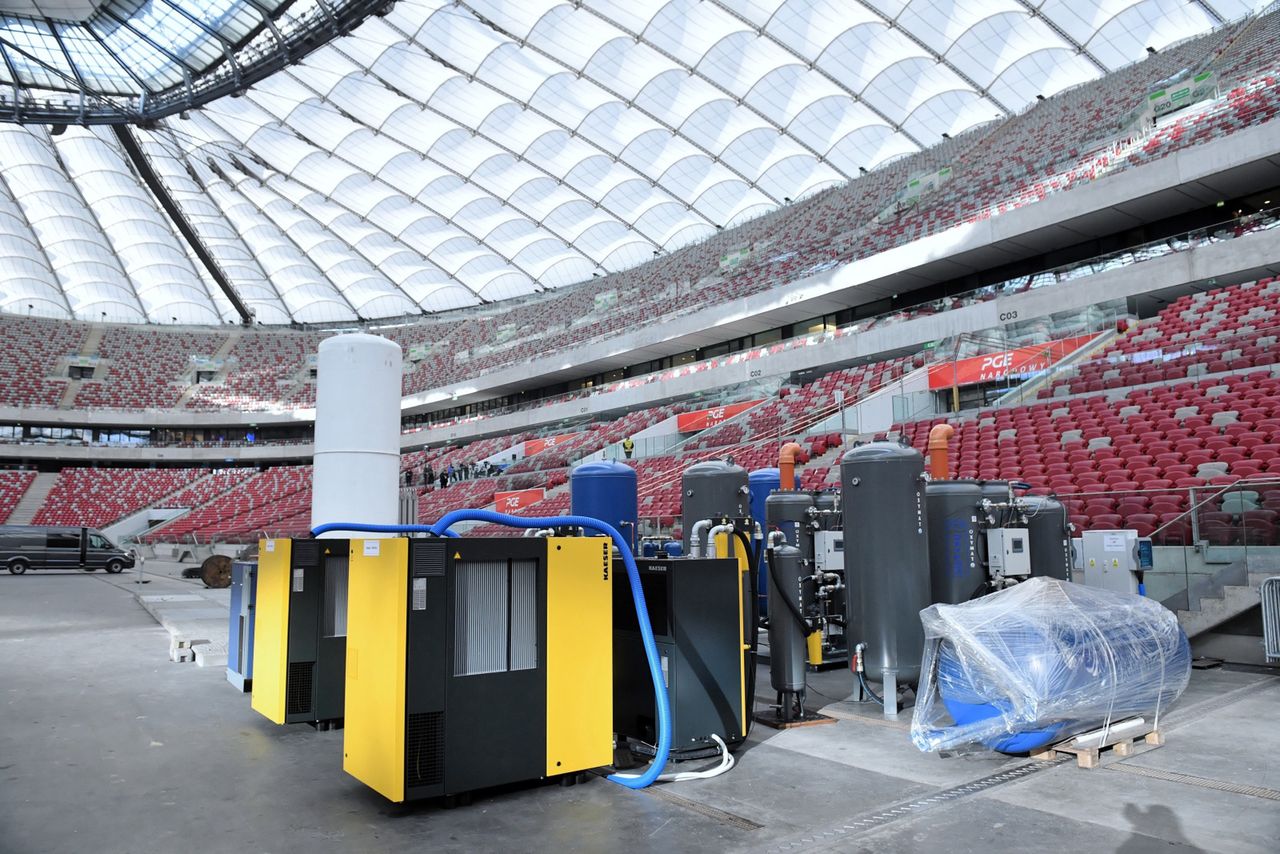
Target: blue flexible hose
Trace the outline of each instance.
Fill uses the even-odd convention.
[[[660,659],[648,614],[637,565],[632,551],[627,541],[618,530],[603,521],[582,516],[519,517],[481,509],[451,511],[431,526],[415,525],[378,525],[362,523],[326,523],[312,529],[313,536],[336,530],[355,532],[394,533],[428,533],[440,536],[459,536],[448,528],[461,521],[477,521],[519,528],[542,528],[579,527],[600,532],[610,537],[617,547],[626,567],[640,631],[654,688],[657,710],[657,744],[653,761],[643,773],[634,776],[613,774],[606,779],[629,788],[638,789],[651,785],[661,774],[668,759],[671,745],[671,711]]]

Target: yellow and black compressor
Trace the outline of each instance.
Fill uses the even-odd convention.
[[[344,539],[269,539],[260,541],[254,628],[252,708],[277,724],[307,722],[324,729],[339,725],[343,717],[346,661],[348,570],[349,542]]]
[[[570,774],[610,764],[613,759],[613,627],[611,542],[604,537],[552,537],[544,538],[351,539],[347,626],[344,770],[393,802],[469,793],[487,787]]]
[[[752,685],[749,677],[755,666],[747,636],[754,628],[750,621],[750,589],[743,561],[733,558],[641,558],[636,561],[650,622],[661,661],[668,692],[672,722],[671,757],[680,761],[720,752],[713,735],[732,751],[745,739],[752,719]],[[614,727],[620,745],[641,756],[651,756],[657,739],[658,715],[646,664],[645,652],[622,561],[614,565],[618,578],[614,593]]]

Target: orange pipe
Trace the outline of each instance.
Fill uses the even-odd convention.
[[[949,478],[949,441],[955,433],[954,428],[948,424],[938,424],[931,428],[928,440],[928,448],[930,460],[929,468],[931,480],[945,480]]]
[[[789,442],[782,445],[779,452],[779,458],[780,490],[795,490],[795,465],[803,454],[803,449],[798,443]]]

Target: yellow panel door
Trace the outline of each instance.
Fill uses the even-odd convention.
[[[611,540],[603,537],[551,538],[547,538],[547,734],[546,751],[548,776],[603,766],[612,763],[613,714],[612,705],[612,561]]]
[[[276,724],[284,724],[286,711],[285,695],[287,668],[288,619],[291,576],[291,540],[286,539],[259,540],[259,561],[254,614],[253,680],[250,706]]]
[[[409,540],[403,538],[350,540],[343,770],[395,803],[404,801],[405,763],[406,643]]]

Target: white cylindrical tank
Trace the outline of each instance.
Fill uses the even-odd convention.
[[[311,526],[332,522],[352,522],[395,525],[399,520],[400,416],[402,353],[399,345],[387,339],[369,334],[343,334],[326,339],[318,347],[313,487]],[[348,536],[345,532],[336,531],[322,536],[336,538]]]

